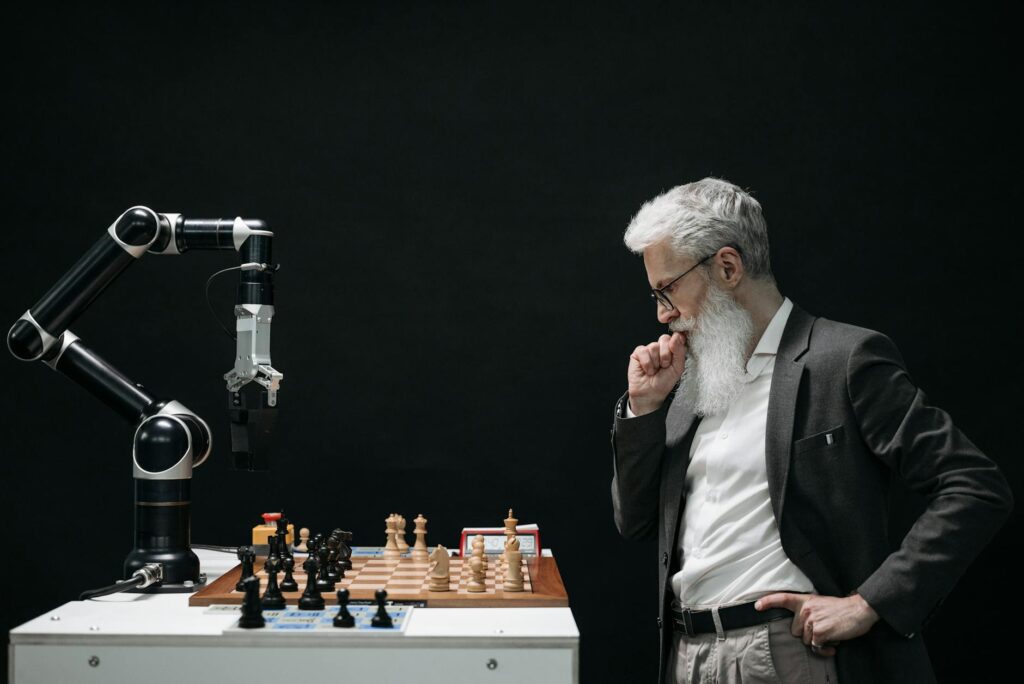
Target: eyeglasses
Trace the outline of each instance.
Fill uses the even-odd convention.
[[[652,288],[650,292],[652,298],[659,304],[663,306],[668,310],[672,310],[675,308],[668,296],[666,291],[670,289],[675,283],[713,257],[718,252],[715,252],[705,257],[699,261],[692,267],[680,275],[673,279],[667,284],[661,288]]]

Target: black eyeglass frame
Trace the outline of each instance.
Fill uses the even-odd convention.
[[[692,267],[672,280],[661,288],[651,288],[650,293],[651,298],[663,306],[669,311],[674,310],[675,306],[671,301],[665,291],[672,287],[675,283],[710,259],[717,255],[719,251],[725,247],[731,247],[743,256],[740,249],[737,245],[731,244],[726,244],[716,250],[699,261]]]

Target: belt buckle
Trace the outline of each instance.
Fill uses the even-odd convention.
[[[689,609],[684,608],[682,611],[683,619],[683,625],[685,633],[688,637],[694,637],[695,635],[692,622],[691,613]]]

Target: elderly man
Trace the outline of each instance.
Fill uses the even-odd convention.
[[[665,682],[922,682],[935,680],[920,632],[959,577],[1008,516],[1014,503],[1004,476],[913,383],[893,342],[879,333],[811,315],[780,294],[770,268],[767,232],[759,203],[736,185],[710,178],[676,187],[642,206],[625,233],[626,246],[643,257],[659,321],[669,328],[656,342],[636,347],[628,360],[628,391],[618,402],[614,419],[612,496],[616,525],[624,538],[658,538],[660,569],[661,676]],[[892,473],[924,497],[928,505],[902,541],[888,539],[886,494]]]

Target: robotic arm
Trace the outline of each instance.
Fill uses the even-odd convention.
[[[191,469],[203,463],[211,451],[211,433],[206,422],[177,401],[157,399],[86,347],[68,328],[110,283],[144,253],[176,255],[191,249],[237,250],[241,263],[236,307],[237,353],[234,367],[225,375],[229,396],[233,450],[236,466],[254,469],[267,462],[252,446],[270,434],[277,403],[277,393],[283,376],[272,367],[269,348],[273,303],[272,233],[257,219],[187,219],[178,214],[160,214],[139,205],[124,212],[82,258],[33,306],[10,329],[7,345],[14,356],[25,361],[40,360],[79,384],[136,426],[133,450],[133,474],[135,481],[135,547],[125,561],[125,578],[143,578],[137,585],[150,591],[191,591],[203,581],[196,556],[189,547]]]

